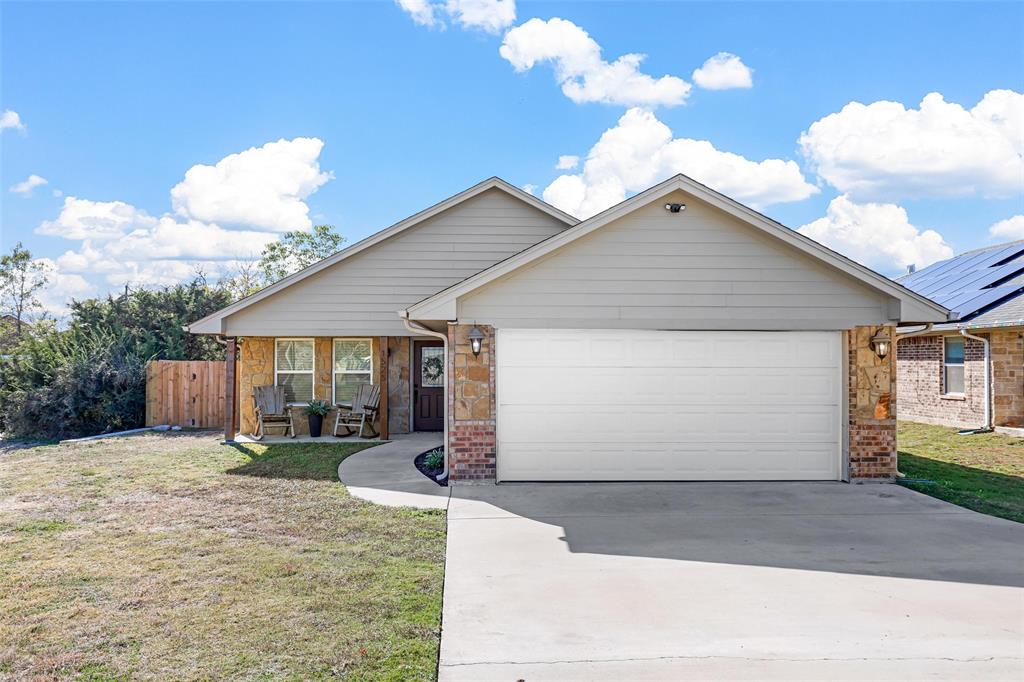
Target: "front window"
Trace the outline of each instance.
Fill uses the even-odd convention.
[[[334,403],[350,403],[357,389],[361,385],[372,383],[372,344],[370,339],[334,339]]]
[[[286,401],[290,403],[308,402],[313,399],[314,369],[314,343],[312,339],[276,339],[275,344],[275,385],[284,387]]]
[[[944,360],[944,392],[947,394],[960,395],[964,394],[965,387],[964,380],[965,340],[961,337],[945,337]]]

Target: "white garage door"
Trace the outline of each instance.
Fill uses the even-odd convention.
[[[676,332],[568,330],[499,330],[496,342],[498,422],[497,476],[502,481],[615,480],[837,480],[840,476],[841,335],[837,332]]]

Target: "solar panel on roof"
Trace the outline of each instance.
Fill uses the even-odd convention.
[[[1014,280],[1024,272],[1024,244],[1019,242],[965,254],[933,264],[899,279],[901,284],[920,294],[928,297],[953,311],[959,312],[960,319],[967,318],[1005,299],[1009,299],[1021,294],[1021,285]]]

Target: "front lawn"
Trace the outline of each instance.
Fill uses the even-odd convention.
[[[367,445],[352,443],[221,446],[211,434],[144,435],[63,446],[43,446],[0,453],[0,679],[352,679],[429,680],[435,677],[443,578],[444,518],[441,512],[379,507],[351,498],[335,476],[338,462]]]
[[[904,482],[907,487],[976,511],[1024,523],[1024,440],[995,433],[958,436],[956,429],[900,421],[898,428],[899,469],[909,479],[924,479],[932,483]]]

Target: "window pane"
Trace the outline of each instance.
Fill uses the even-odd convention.
[[[421,348],[421,387],[438,387],[443,386],[444,368],[444,354],[443,347],[439,346],[425,346]]]
[[[946,365],[946,393],[964,393],[964,366],[962,365]]]
[[[335,376],[335,403],[350,403],[358,386],[371,383],[370,377],[370,373],[337,373]]]
[[[945,362],[948,364],[963,364],[965,355],[964,338],[947,338],[945,342]]]
[[[277,378],[277,385],[285,388],[286,401],[290,403],[295,402],[307,402],[313,399],[313,373],[293,374],[278,373]]]
[[[334,340],[334,368],[336,372],[345,371],[364,371],[369,372],[371,368],[371,360],[372,352],[370,340]]]
[[[313,371],[313,340],[278,340],[276,344],[277,367],[278,371]]]

